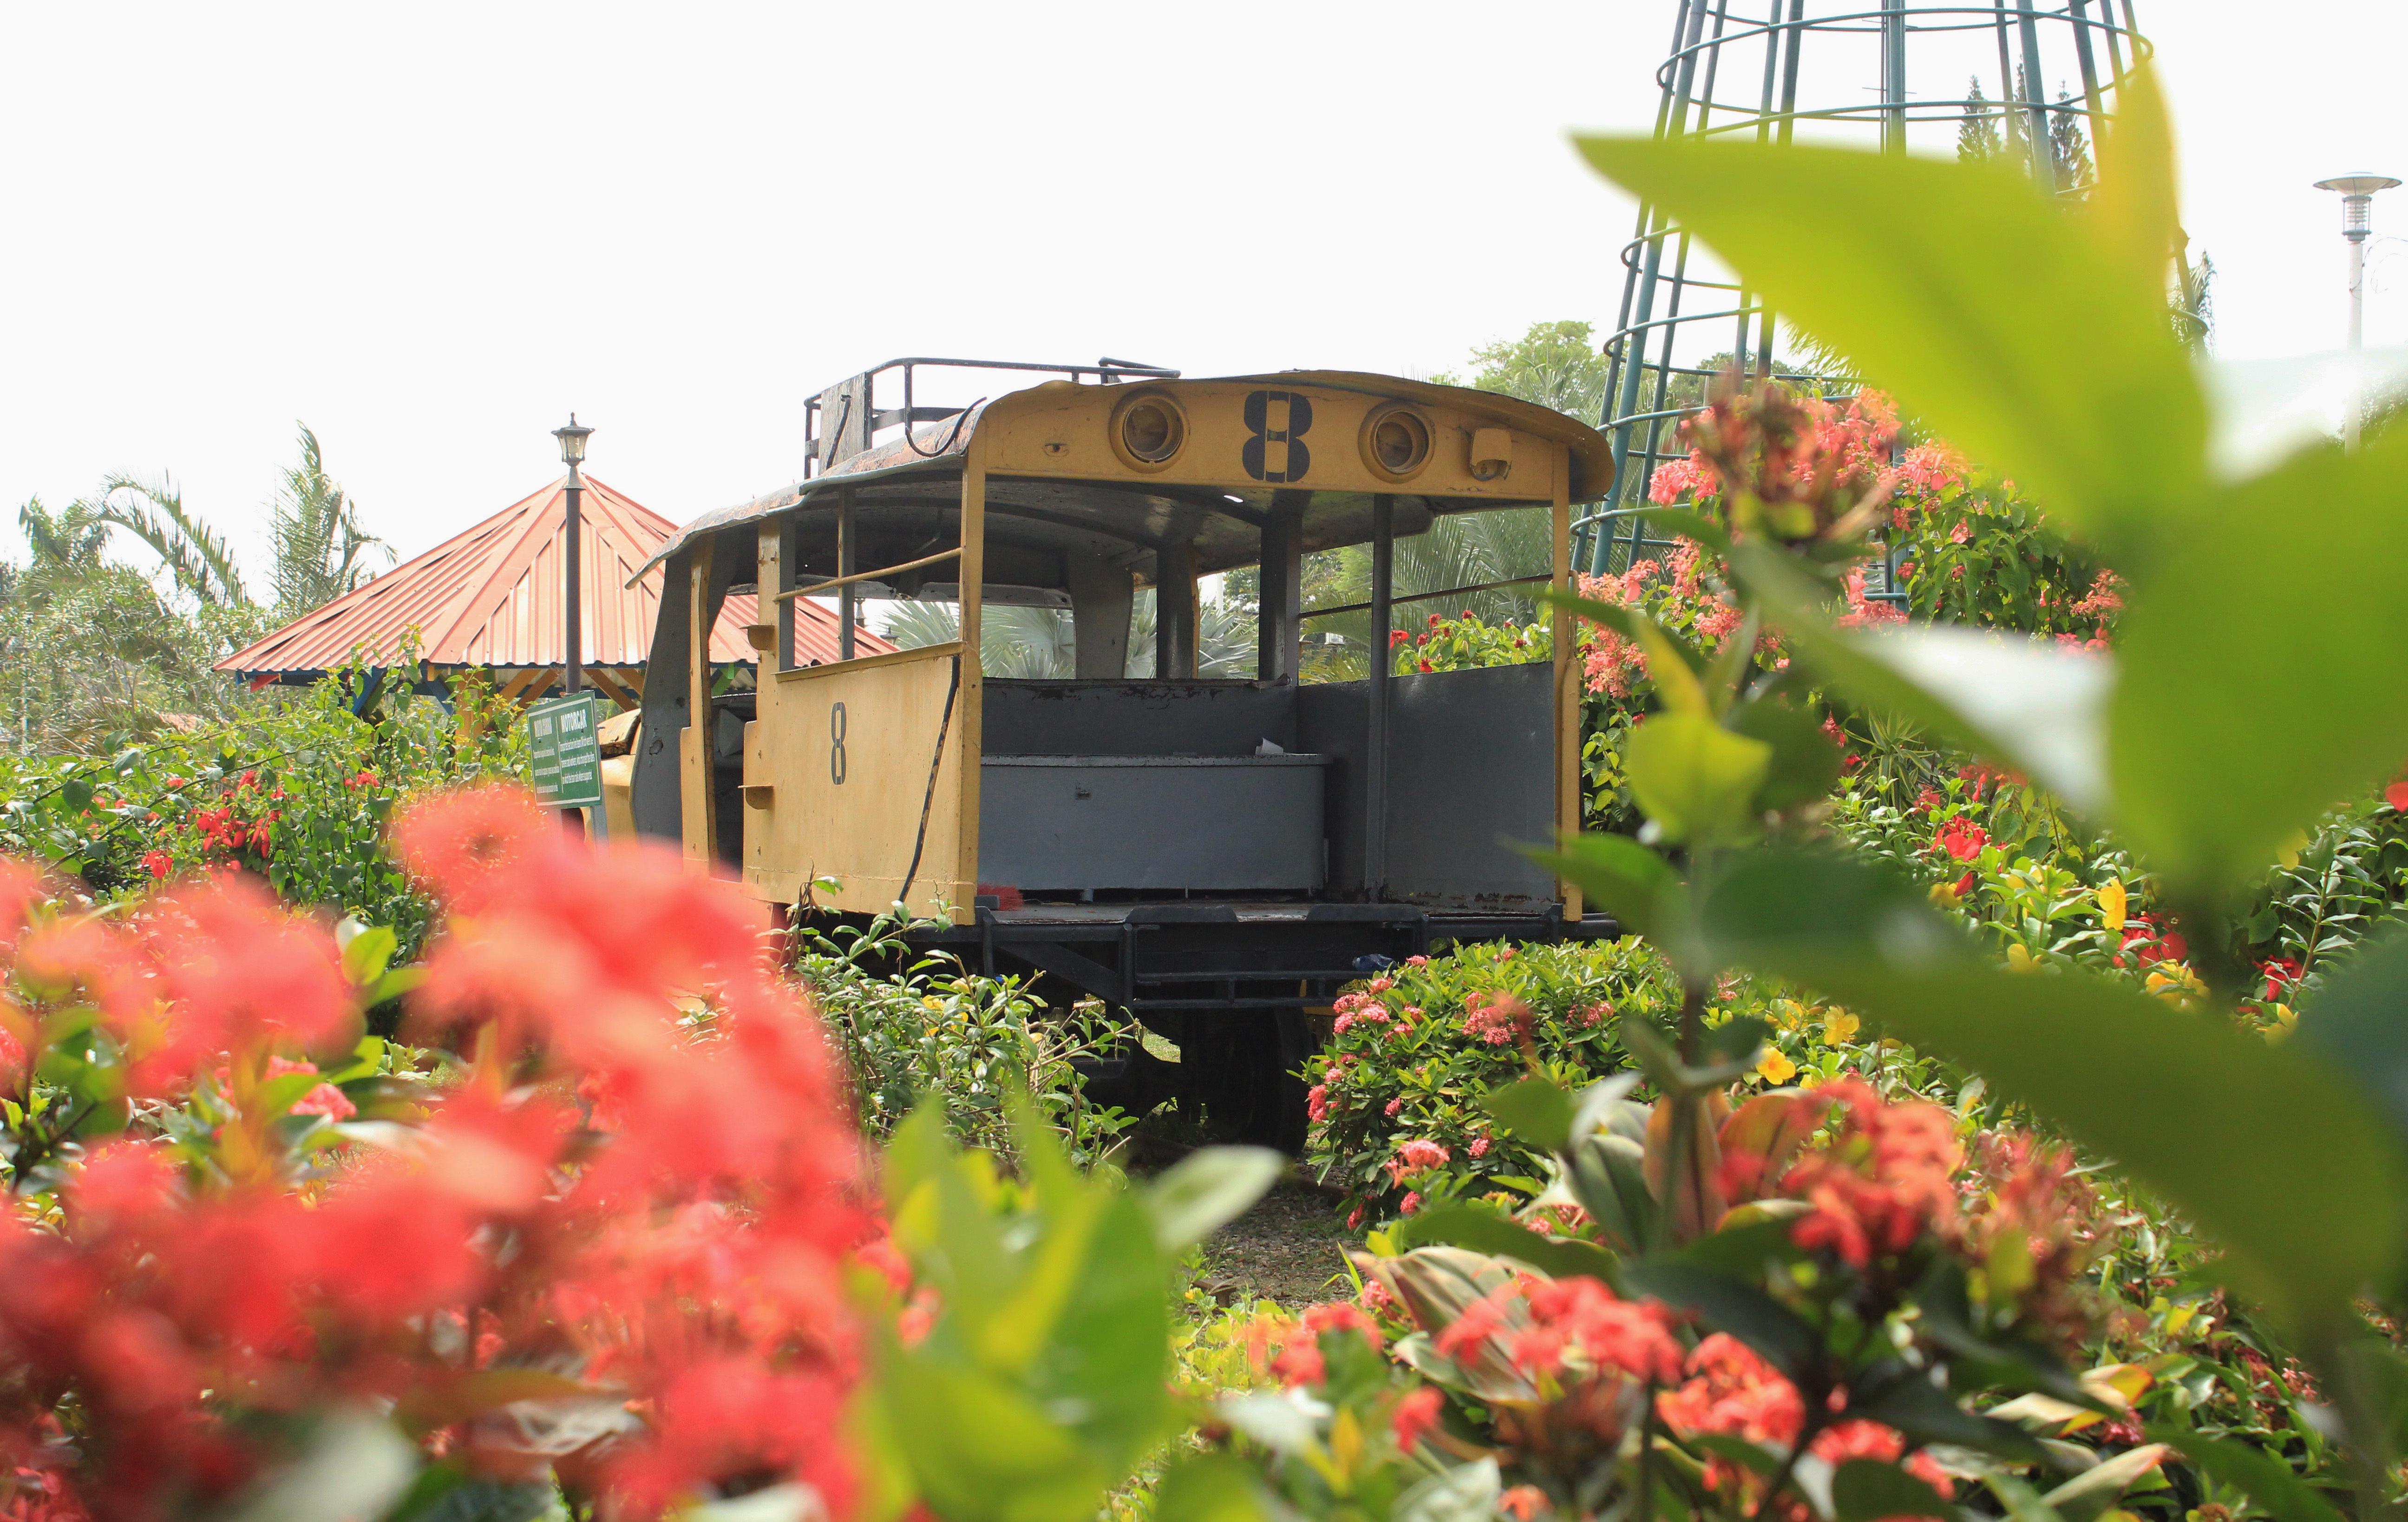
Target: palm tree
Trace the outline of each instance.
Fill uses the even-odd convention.
[[[155,484],[122,475],[106,477],[99,496],[75,504],[99,522],[124,527],[156,553],[172,575],[179,589],[208,607],[249,607],[253,605],[226,540],[183,507],[179,491],[164,474]]]
[[[294,611],[319,607],[355,589],[373,575],[366,563],[371,548],[381,548],[387,565],[393,561],[392,550],[360,524],[356,507],[324,470],[320,442],[308,427],[298,424],[302,453],[300,465],[283,471],[283,486],[273,504],[272,540],[276,564],[271,578],[279,604]]]
[[[108,533],[107,525],[87,501],[78,500],[61,512],[51,512],[36,495],[21,507],[20,523],[31,550],[30,574],[49,573],[77,577],[100,567]]]

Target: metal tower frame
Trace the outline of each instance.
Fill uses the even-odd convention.
[[[2065,119],[2079,119],[2095,144],[2109,95],[2150,50],[2126,0],[1679,0],[1670,53],[1656,74],[1660,91],[1656,137],[1752,136],[1757,142],[1791,142],[1799,122],[1813,123],[1816,141],[1844,141],[1852,129],[1876,137],[1883,152],[1906,153],[1911,126],[1962,123],[1973,112],[2005,127],[2004,142],[2021,142],[2037,180],[2064,194],[2081,188],[2057,184],[2055,129]],[[1620,251],[1626,277],[1615,330],[1603,348],[1610,366],[1599,425],[1612,441],[1617,478],[1612,497],[1579,523],[1576,559],[1596,575],[1618,571],[1671,541],[1648,538],[1639,517],[1656,467],[1682,452],[1670,429],[1685,409],[1670,401],[1676,376],[1707,380],[1713,372],[1698,364],[1713,344],[1743,369],[1768,376],[1774,367],[1775,313],[1742,284],[1692,270],[1691,235],[1653,204],[1641,203],[1631,240]],[[1909,87],[1909,45],[1921,38],[1928,52],[1945,34],[1994,33],[1997,100],[1914,94]],[[1803,65],[1808,38],[1876,38],[1878,64],[1873,79]],[[2081,94],[2047,100],[2049,80],[2079,79]],[[1875,596],[1902,599],[1891,575]],[[1717,94],[1737,79],[1749,95]],[[1960,41],[1952,69],[1968,57]]]

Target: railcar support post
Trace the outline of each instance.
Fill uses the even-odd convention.
[[[1392,663],[1389,630],[1393,622],[1392,594],[1394,496],[1376,494],[1372,498],[1372,547],[1368,742],[1364,797],[1366,800],[1364,884],[1369,901],[1382,899],[1385,872],[1386,793],[1389,729],[1388,711]]]
[[[1295,675],[1298,665],[1300,626],[1301,514],[1308,493],[1275,492],[1271,510],[1261,530],[1260,604],[1258,614],[1258,680],[1268,682]]]
[[[978,881],[982,790],[983,668],[982,660],[985,470],[978,441],[973,441],[964,467],[960,495],[959,625],[961,644],[958,709],[954,718],[958,832],[957,858],[951,898],[956,924],[974,914]]]
[[[1156,551],[1156,631],[1155,675],[1166,680],[1192,680],[1197,674],[1199,616],[1192,544],[1183,540]]]

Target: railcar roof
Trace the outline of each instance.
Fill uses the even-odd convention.
[[[1010,582],[1012,545],[1039,553],[1072,549],[1117,550],[1148,581],[1153,551],[1173,542],[1191,544],[1197,571],[1207,573],[1255,562],[1262,523],[1284,490],[1269,487],[1238,494],[1134,478],[1111,481],[991,478],[987,483],[991,579]],[[867,543],[863,560],[881,564],[878,538],[890,540],[897,562],[958,522],[958,477],[985,409],[983,403],[958,417],[920,427],[844,460],[827,470],[747,502],[703,513],[668,538],[638,573],[638,577],[698,539],[822,502],[832,513],[836,488],[852,487]],[[1222,383],[1311,385],[1450,406],[1488,414],[1502,424],[1570,447],[1574,501],[1597,501],[1611,487],[1611,446],[1595,429],[1553,409],[1496,394],[1360,372],[1292,371],[1272,375],[1214,378]],[[1367,541],[1371,534],[1369,494],[1321,491],[1305,517],[1307,551]],[[1532,505],[1521,501],[1401,495],[1397,495],[1396,532],[1407,536],[1426,532],[1436,515]],[[1177,390],[1182,382],[1147,382]]]

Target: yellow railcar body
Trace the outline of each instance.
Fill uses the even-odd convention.
[[[1598,495],[1612,469],[1593,431],[1540,409],[1418,382],[1332,372],[1296,372],[1287,376],[1101,386],[1054,380],[996,398],[981,411],[951,457],[959,476],[926,482],[958,506],[960,640],[800,669],[779,669],[777,625],[753,629],[762,658],[753,719],[743,727],[741,882],[764,902],[877,914],[904,900],[914,914],[971,923],[978,886],[983,679],[979,657],[989,481],[1072,481],[1143,493],[1173,488],[1249,495],[1257,502],[1326,495],[1442,501],[1451,511],[1521,505],[1553,509],[1553,582],[1570,586],[1570,501]],[[1555,811],[1559,831],[1579,827],[1579,671],[1569,614],[1555,614]],[[680,736],[686,855],[699,871],[721,856],[711,797],[712,736],[699,723]],[[784,534],[771,516],[760,521],[758,585],[767,610],[771,589],[798,586]],[[693,713],[711,713],[707,672],[695,662]],[[824,476],[798,487],[797,507],[836,483]],[[1578,920],[1578,890],[1559,884],[1558,900]],[[700,564],[695,566],[696,617],[703,603]]]

